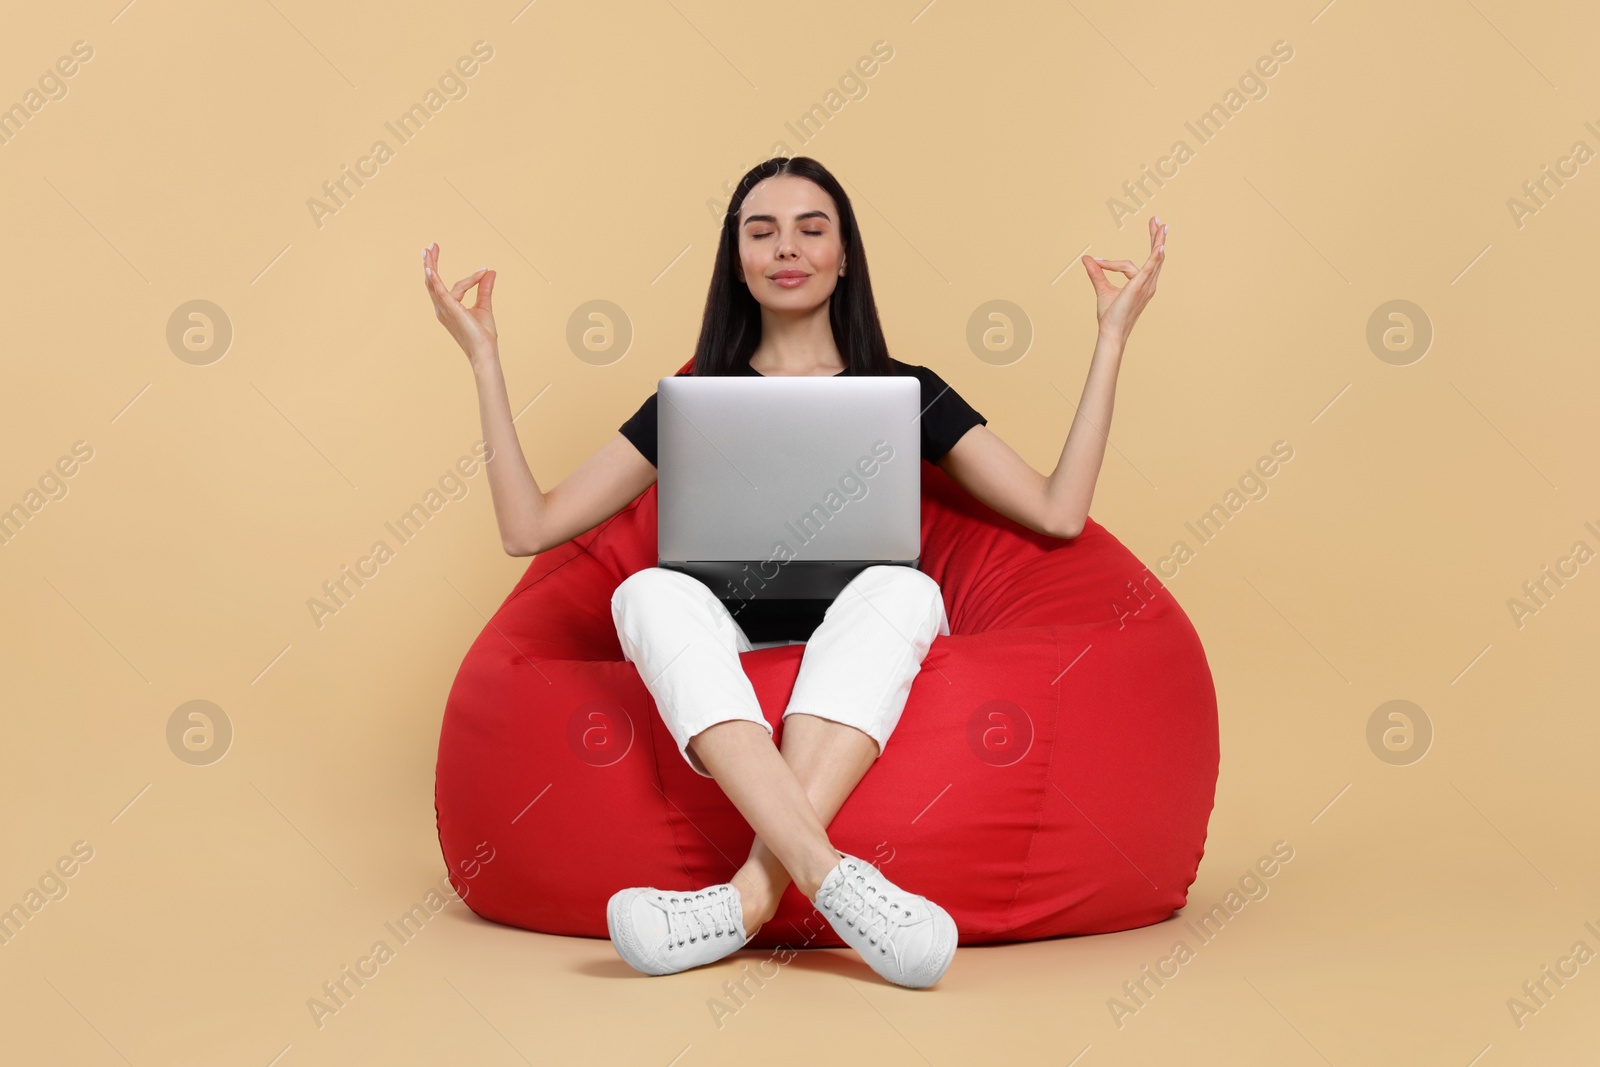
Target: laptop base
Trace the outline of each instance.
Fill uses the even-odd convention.
[[[856,575],[873,565],[919,566],[920,560],[792,560],[780,563],[769,561],[658,561],[659,567],[680,571],[700,581],[722,601],[751,642],[806,640],[820,623],[828,607]]]
[[[730,614],[752,643],[807,641],[822,619],[832,600],[810,599],[792,600],[756,599],[747,601],[723,601]]]

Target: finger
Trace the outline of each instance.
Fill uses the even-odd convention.
[[[1156,242],[1153,246],[1150,254],[1141,269],[1141,273],[1153,272],[1158,269],[1164,259],[1165,234],[1158,234]]]
[[[428,290],[436,310],[436,314],[442,319],[447,317],[456,309],[460,307],[460,302],[452,297],[451,293],[444,286],[436,271],[431,266],[425,267],[425,279]]]
[[[1124,274],[1131,278],[1138,272],[1139,268],[1129,260],[1122,260],[1114,261],[1096,258],[1095,261],[1102,266]]]
[[[1115,287],[1110,285],[1097,260],[1087,255],[1083,255],[1081,259],[1085,266],[1088,277],[1097,294],[1104,292],[1110,292],[1115,291]]]
[[[495,280],[497,276],[495,271],[485,268],[485,272],[477,288],[474,308],[481,308],[492,313],[492,293]]]
[[[436,243],[422,248],[422,256],[425,278],[431,293],[433,290],[432,280],[438,278],[438,247]],[[441,278],[439,288],[442,292],[444,288]]]
[[[451,289],[452,295],[459,301],[470,287],[478,282],[481,277],[488,268],[485,267],[458,281]]]
[[[1159,245],[1141,272],[1142,277],[1129,284],[1140,284],[1149,292],[1153,294],[1161,270],[1165,262],[1165,252],[1164,245]]]

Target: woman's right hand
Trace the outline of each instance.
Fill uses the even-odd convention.
[[[447,288],[439,276],[437,267],[439,250],[436,242],[422,250],[426,287],[434,305],[436,318],[442,323],[461,347],[474,367],[484,360],[496,358],[498,354],[497,337],[491,302],[495,271],[484,267]],[[478,288],[475,304],[469,308],[461,300],[475,284]]]

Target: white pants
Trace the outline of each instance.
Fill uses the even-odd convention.
[[[807,641],[794,689],[784,714],[805,713],[853,726],[874,738],[880,755],[906,704],[912,683],[935,636],[950,634],[941,592],[935,579],[907,565],[876,565],[865,568],[840,591]],[[616,588],[610,605],[625,659],[634,663],[685,759],[699,775],[711,777],[687,744],[694,736],[715,723],[737,719],[752,720],[773,736],[738,654],[756,650],[722,601],[702,582],[677,570],[650,566],[631,575]]]

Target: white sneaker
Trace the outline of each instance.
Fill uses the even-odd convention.
[[[858,952],[877,973],[891,982],[914,989],[932,986],[944,975],[957,948],[958,932],[954,920],[943,908],[922,896],[898,888],[869,862],[841,852],[841,861],[824,880],[814,902],[841,938]]]
[[[650,975],[671,974],[718,960],[747,945],[740,896],[732,883],[723,883],[698,891],[663,891],[648,887],[621,889],[607,901],[607,923],[612,943],[621,958],[636,969]]]

